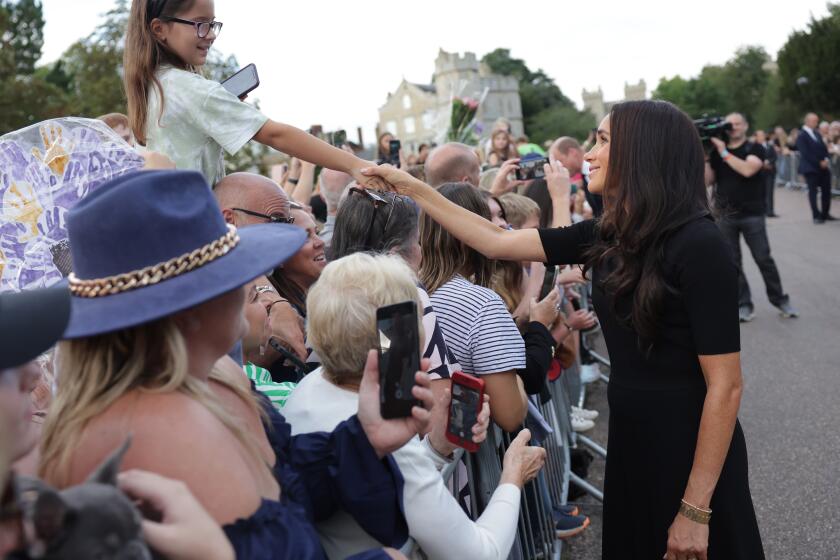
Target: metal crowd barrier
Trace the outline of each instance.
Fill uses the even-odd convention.
[[[532,445],[541,445],[546,451],[546,461],[544,469],[536,479],[523,488],[517,534],[508,560],[561,559],[563,541],[556,537],[553,509],[567,503],[570,484],[575,484],[599,501],[603,501],[603,492],[571,471],[571,449],[580,443],[605,458],[607,451],[590,439],[573,431],[570,418],[572,404],[582,403],[585,396],[585,386],[580,381],[580,354],[577,363],[563,372],[559,379],[547,382],[550,396],[547,402],[541,403],[538,396],[532,397],[529,417],[524,424],[532,430]],[[473,520],[477,519],[487,506],[500,480],[504,454],[514,437],[492,424],[486,440],[476,453],[467,453],[459,449],[453,462],[445,468],[441,474],[455,496]],[[418,552],[418,545],[411,538],[401,551],[409,557]],[[598,334],[598,329],[582,336],[582,345]],[[588,306],[588,291],[584,289],[580,301]],[[609,361],[606,357],[598,356],[599,360],[608,367]],[[539,422],[540,415],[544,422]]]
[[[807,189],[807,184],[804,177],[798,173],[798,168],[800,160],[800,156],[798,152],[794,151],[788,154],[779,156],[776,163],[776,171],[775,184],[789,189],[800,190]],[[832,195],[840,196],[840,155],[835,154],[831,158],[830,163]]]

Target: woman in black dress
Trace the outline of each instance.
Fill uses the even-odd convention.
[[[595,309],[600,319],[612,363],[608,395],[611,412],[605,485],[603,559],[670,560],[762,560],[764,555],[749,489],[745,440],[737,418],[742,388],[737,295],[737,270],[732,255],[712,220],[704,185],[704,153],[691,119],[668,102],[640,101],[617,104],[599,126],[596,143],[584,158],[591,164],[589,190],[604,195],[606,209],[602,218],[559,229],[505,231],[447,201],[433,189],[402,172],[384,166],[366,171],[384,178],[402,194],[411,196],[427,213],[458,238],[490,258],[586,265],[593,275]]]

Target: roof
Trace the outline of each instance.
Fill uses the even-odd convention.
[[[436,93],[436,86],[428,84],[419,84],[413,83],[410,85],[412,85],[428,93]]]

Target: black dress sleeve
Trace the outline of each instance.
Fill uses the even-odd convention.
[[[680,292],[688,315],[694,343],[698,355],[715,355],[740,352],[740,328],[738,314],[738,271],[732,251],[713,222],[704,219],[685,228],[671,247]]]
[[[543,229],[538,230],[546,257],[546,263],[550,265],[583,264],[583,255],[595,240],[595,220],[586,220],[565,228]]]
[[[533,321],[528,324],[523,335],[526,351],[526,368],[517,370],[517,374],[522,378],[525,390],[528,395],[541,394],[546,384],[546,376],[551,364],[556,344],[551,334],[545,326],[538,322]]]

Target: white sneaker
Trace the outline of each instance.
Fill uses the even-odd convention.
[[[572,414],[584,419],[589,420],[595,420],[600,416],[598,411],[581,408],[572,405]]]
[[[596,424],[591,420],[586,419],[572,413],[571,418],[572,429],[576,432],[584,432],[592,429]]]
[[[600,380],[601,372],[598,363],[593,363],[591,364],[582,364],[580,367],[580,378],[582,383],[587,384]]]

